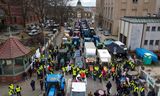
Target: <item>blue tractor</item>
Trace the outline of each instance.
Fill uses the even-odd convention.
[[[100,42],[100,37],[96,35],[93,36],[93,41],[96,46],[98,49],[102,49],[103,47],[103,43]]]
[[[92,33],[91,35],[90,29],[82,29],[82,36],[85,38],[92,38]]]
[[[45,96],[59,96],[59,94],[62,94],[60,96],[64,96],[65,94],[64,90],[65,92],[65,79],[63,75],[61,74],[48,74],[45,79]]]
[[[75,47],[79,47],[80,45],[80,38],[76,36],[74,37],[72,37],[72,43]]]

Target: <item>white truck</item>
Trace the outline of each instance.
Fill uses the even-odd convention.
[[[93,42],[85,42],[84,47],[84,55],[86,63],[93,62],[97,61],[96,60],[96,48]]]
[[[87,96],[86,93],[86,83],[84,82],[72,82],[71,91],[71,92],[70,96]]]
[[[111,56],[108,51],[107,49],[98,49],[98,55],[100,62],[100,64],[106,63],[110,63],[111,61]]]

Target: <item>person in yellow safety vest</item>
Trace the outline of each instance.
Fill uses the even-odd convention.
[[[39,68],[40,71],[43,70],[43,66],[42,64]]]
[[[134,65],[132,61],[129,61],[129,65],[130,65],[133,70],[135,66]]]
[[[99,78],[101,84],[102,82],[102,73],[100,73]]]
[[[45,57],[46,56],[42,54],[41,57],[41,59],[44,59]]]
[[[95,71],[98,71],[99,69],[98,65],[97,67],[96,65],[94,68]]]
[[[37,79],[41,78],[40,77],[40,71],[42,70],[37,69]]]
[[[52,58],[50,54],[49,56],[50,60]]]
[[[14,91],[10,89],[9,90],[8,95],[10,96],[14,96]]]
[[[77,72],[81,71],[80,70],[78,66],[77,68]]]
[[[9,87],[9,89],[14,91],[14,84],[10,84]]]
[[[65,67],[62,67],[62,71],[64,74],[66,70]]]
[[[138,92],[139,88],[136,86],[134,86],[134,92]]]
[[[16,88],[16,92],[17,96],[21,96],[21,87],[17,85]]]
[[[73,72],[73,80],[75,78],[77,73],[76,69],[74,69]]]
[[[37,69],[37,74],[40,75],[40,71],[41,70]]]
[[[140,89],[139,87],[140,94],[141,96],[145,96],[145,89],[143,85]]]
[[[49,50],[50,53],[52,53],[52,50]]]
[[[131,81],[130,84],[131,86],[135,86],[134,81]]]
[[[80,75],[83,71],[82,68],[79,72]]]

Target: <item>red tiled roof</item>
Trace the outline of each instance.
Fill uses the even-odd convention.
[[[26,47],[17,39],[13,37],[11,37],[7,40],[6,41],[1,47],[0,45],[0,59],[9,59],[18,57],[23,56],[29,53],[30,51],[30,49]]]

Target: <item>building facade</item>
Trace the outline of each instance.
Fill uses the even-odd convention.
[[[158,14],[159,18],[160,16],[160,0],[157,0],[156,5],[155,15],[156,14]]]
[[[96,7],[95,20],[97,22],[95,22],[98,27],[102,27],[103,17],[104,8],[103,10],[104,6],[103,8],[104,5],[104,0],[96,0]]]
[[[105,1],[101,0],[97,0],[96,10],[97,14],[96,16],[100,15],[102,14],[98,13],[99,11],[103,10],[102,19],[103,17],[102,27],[106,30],[110,31],[112,35],[118,35],[118,31],[119,21],[121,17],[126,16],[145,16],[149,14],[154,14],[155,10],[156,0],[103,0]],[[101,2],[103,3],[100,3]]]
[[[23,18],[22,8],[20,7],[23,7],[16,2],[13,2],[12,0],[8,2],[7,2],[4,0],[0,0],[0,23],[3,24],[8,25],[15,26],[19,27],[17,26],[23,26],[24,22],[24,16]],[[26,24],[38,21],[37,16],[32,12],[34,11],[29,11],[26,17],[25,18],[25,22]]]
[[[81,2],[82,1],[78,0],[77,5],[71,8],[73,8],[73,11],[68,13],[69,17],[74,18],[79,18],[82,19],[80,18],[88,19],[92,19],[95,12],[93,11],[95,11],[95,7],[83,7]]]
[[[145,48],[149,50],[160,50],[160,17],[124,17],[122,18],[121,18],[119,26],[119,32],[120,32],[118,36],[119,40],[125,44],[126,44],[127,47],[131,50],[135,50],[137,48]]]

